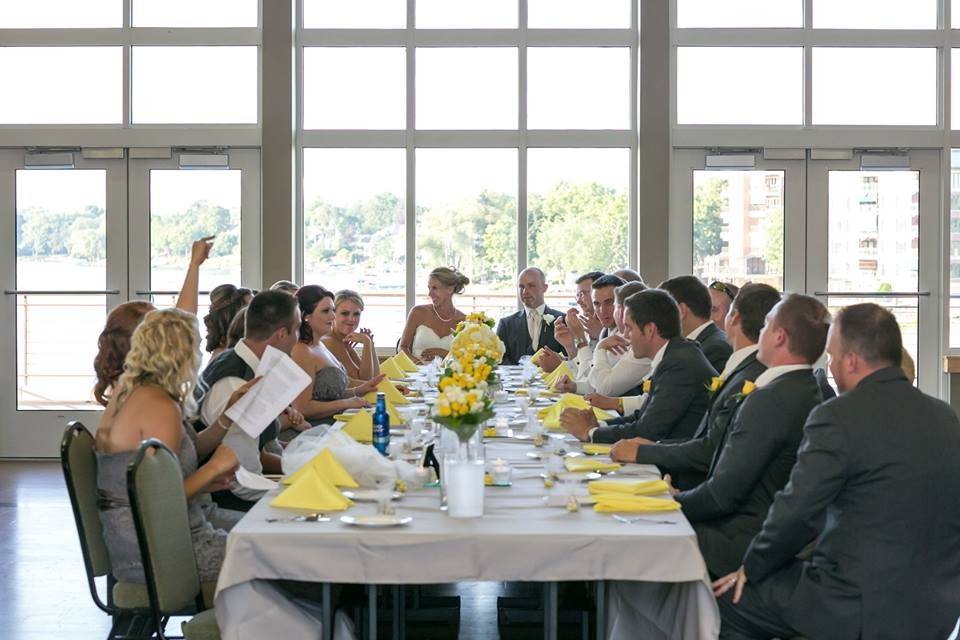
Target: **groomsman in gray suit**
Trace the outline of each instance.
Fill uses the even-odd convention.
[[[803,441],[788,484],[776,497],[758,535],[751,541],[739,569],[714,582],[722,617],[721,638],[737,639],[805,636],[835,640],[871,638],[946,640],[953,630],[960,616],[960,422],[950,406],[915,389],[901,371],[901,332],[892,313],[874,304],[857,304],[841,310],[831,327],[828,345],[831,371],[842,395],[815,407],[805,424]],[[796,556],[813,541],[812,551],[804,561]]]
[[[556,352],[561,352],[562,348],[554,336],[553,322],[559,317],[563,317],[564,312],[549,308],[545,303],[545,296],[548,286],[543,271],[535,267],[528,267],[519,274],[517,282],[518,295],[524,308],[519,312],[501,318],[496,329],[497,336],[504,342],[506,349],[502,364],[515,365],[525,355],[532,355],[541,347],[546,346]]]

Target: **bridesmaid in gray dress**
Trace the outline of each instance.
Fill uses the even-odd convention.
[[[202,582],[215,581],[223,560],[226,532],[210,525],[197,498],[205,493],[228,486],[237,467],[237,457],[230,448],[221,444],[204,465],[198,467],[194,432],[185,425],[191,413],[192,393],[201,359],[196,317],[177,308],[148,312],[133,334],[123,373],[114,386],[96,435],[100,516],[114,575],[118,580],[144,582],[144,575],[126,492],[126,464],[144,439],[157,438],[178,455],[183,473],[190,526],[198,569]],[[237,390],[230,398],[228,408],[254,384],[255,380]],[[220,419],[228,429],[232,422],[223,414]]]

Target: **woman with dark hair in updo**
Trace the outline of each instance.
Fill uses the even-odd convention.
[[[369,406],[363,396],[376,388],[377,384],[384,379],[384,375],[377,375],[367,382],[351,387],[345,368],[321,341],[322,336],[332,331],[334,323],[334,293],[318,285],[307,285],[300,288],[296,294],[301,314],[301,325],[299,329],[299,341],[294,347],[290,356],[314,379],[314,384],[303,391],[294,401],[293,406],[302,413],[304,417],[314,423],[322,422],[347,409]],[[281,432],[281,439],[296,433],[287,433]]]
[[[254,293],[249,289],[228,284],[222,284],[213,289],[210,293],[210,306],[208,314],[204,316],[203,321],[206,328],[206,337],[205,350],[211,354],[211,359],[215,358],[221,353],[228,348],[228,332],[230,324],[240,309],[248,305]]]
[[[453,296],[462,292],[471,280],[456,269],[448,267],[437,267],[428,276],[428,296],[432,302],[413,307],[408,316],[399,345],[399,350],[404,352],[419,364],[438,357],[443,358],[448,353],[453,341],[452,333],[458,323],[465,319],[465,314],[454,306]]]

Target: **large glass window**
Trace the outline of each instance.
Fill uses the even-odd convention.
[[[21,291],[57,290],[56,294],[28,293],[17,296],[17,409],[87,408],[92,402],[93,372],[91,366],[97,347],[97,337],[102,328],[106,307],[106,296],[80,293],[104,290],[106,283],[106,172],[102,170],[18,170],[16,176],[16,288]]]
[[[578,29],[599,28],[629,28],[631,16],[631,0],[592,0],[588,3],[580,0],[528,0],[529,27],[534,28],[574,28]]]
[[[518,15],[517,0],[416,0],[416,28],[438,29],[500,28],[505,29],[516,28]]]
[[[846,125],[937,125],[937,51],[932,48],[838,48],[813,48],[813,124]]]
[[[257,76],[257,48],[228,46],[200,47],[163,46],[159,47],[134,47],[132,54],[132,115],[134,123],[256,123],[258,119]]]
[[[406,0],[303,0],[303,19],[305,28],[362,28],[371,29],[404,28],[406,24]]]
[[[31,0],[27,2],[5,1],[0,3],[0,29],[71,28],[117,28],[122,26],[123,15],[122,10],[122,0]]]
[[[0,102],[0,124],[110,124],[123,122],[122,99],[123,92],[122,73],[123,59],[121,47],[0,47],[0,84],[7,88]]]
[[[400,48],[309,48],[304,50],[304,127],[311,129],[401,129],[405,127],[405,50]]]
[[[630,84],[629,79],[629,48],[530,48],[528,54],[528,127],[532,129],[625,129],[629,127]]]
[[[801,48],[764,47],[682,47],[677,49],[677,122],[681,124],[766,124],[798,125],[803,123],[803,52]]]
[[[405,213],[405,154],[403,149],[315,149],[304,149],[304,247],[304,283],[321,285],[331,290],[352,289],[361,294],[365,302],[362,324],[373,331],[377,346],[392,347],[400,337],[405,315],[406,218]]]
[[[517,48],[419,48],[416,52],[416,126],[421,129],[516,129],[518,122]]]
[[[549,293],[559,304],[570,305],[575,293],[575,278],[584,273],[596,270],[610,272],[628,266],[628,207],[629,153],[627,149],[529,149],[528,154],[528,263],[542,268],[548,275],[551,285]]]
[[[950,289],[949,320],[950,324],[949,345],[951,349],[960,348],[960,149],[951,150],[949,225],[946,231],[949,235],[948,247],[949,255],[948,261]]]
[[[708,282],[716,280],[741,285],[747,282],[764,282],[779,289],[783,288],[784,214],[785,171],[724,171],[702,170],[694,172],[693,229],[694,274]]]
[[[937,27],[937,0],[813,0],[813,28],[876,29],[933,29]]]
[[[417,168],[416,288],[418,300],[425,298],[428,273],[437,266],[454,266],[471,279],[471,284],[455,303],[465,312],[480,310],[499,316],[516,307],[514,281],[517,270],[517,151],[513,149],[419,149],[416,154]]]
[[[174,27],[183,28],[214,27],[218,28],[237,27],[256,27],[258,23],[258,0],[133,0],[131,19],[134,27]]]
[[[713,0],[677,0],[677,24],[679,28],[750,28],[801,27],[803,23],[803,0],[727,0],[720,2]]]

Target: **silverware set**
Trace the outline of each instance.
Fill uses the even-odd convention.
[[[670,520],[656,519],[652,519],[648,517],[641,516],[629,517],[625,517],[618,514],[612,514],[613,519],[624,524],[633,524],[637,523],[646,524],[677,524]]]
[[[266,518],[265,521],[270,523],[281,522],[326,522],[331,520],[331,518],[326,516],[322,513],[312,513],[310,514],[300,515],[291,517],[279,518]]]

